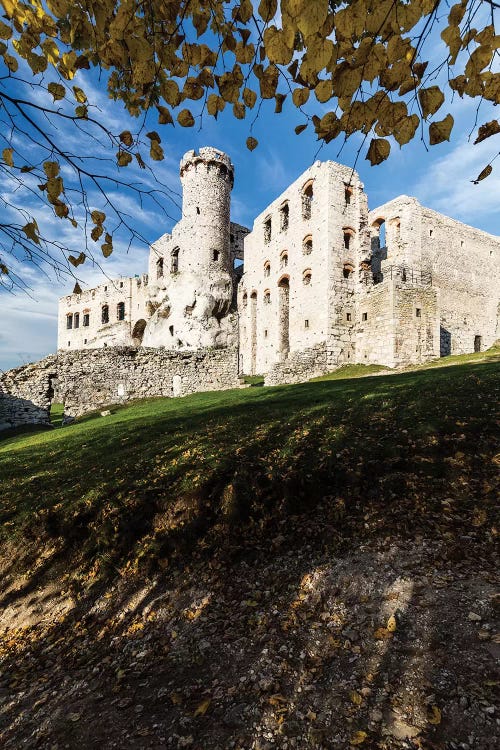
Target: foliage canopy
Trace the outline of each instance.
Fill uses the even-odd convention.
[[[22,185],[34,175],[41,198],[58,217],[80,226],[83,214],[91,226],[90,237],[106,258],[113,250],[113,233],[124,220],[106,193],[106,182],[126,185],[128,180],[88,168],[45,130],[40,117],[53,123],[60,117],[77,129],[104,135],[118,173],[132,163],[144,170],[165,157],[158,131],[145,132],[144,113],[156,110],[158,124],[191,127],[206,113],[215,118],[228,106],[236,119],[244,119],[251,109],[258,112],[263,100],[274,100],[276,113],[280,113],[287,98],[304,116],[304,122],[295,128],[297,135],[310,127],[322,143],[361,132],[366,157],[373,166],[387,159],[394,141],[402,147],[419,134],[430,146],[449,140],[455,123],[447,107],[455,95],[498,104],[500,100],[500,73],[496,72],[500,38],[495,29],[495,14],[500,6],[493,0],[462,0],[451,6],[444,0],[185,0],[26,0],[0,0],[4,13],[0,25],[0,109],[5,127],[1,168]],[[85,90],[85,74],[96,67],[106,78],[109,97],[120,102],[140,121],[137,132],[114,133],[96,117]],[[18,206],[8,206],[21,212],[20,221],[3,224],[0,251],[5,255],[20,247],[37,263],[54,257],[35,220]],[[476,143],[500,132],[500,122],[494,119],[479,125]],[[75,268],[92,254],[87,238],[84,252],[55,263],[60,270],[68,260]],[[89,184],[101,192],[104,204],[96,211],[85,199]],[[27,139],[40,147],[29,164],[18,144]],[[40,96],[24,99],[19,97],[18,81],[29,82]],[[7,259],[0,257],[0,280],[9,274]],[[477,177],[478,182],[492,172],[491,162]],[[246,144],[251,151],[259,144],[250,133]],[[76,184],[70,189],[67,173]],[[144,191],[155,200],[155,190]]]

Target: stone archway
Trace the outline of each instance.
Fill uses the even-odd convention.
[[[132,337],[134,346],[141,346],[146,326],[146,321],[143,319],[139,319],[135,324],[132,333]]]
[[[289,322],[289,275],[283,275],[278,282],[278,294],[279,298],[278,302],[279,312],[279,353],[280,361],[286,360],[290,349]]]

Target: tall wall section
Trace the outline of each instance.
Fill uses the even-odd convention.
[[[498,335],[498,308],[500,292],[500,239],[431,210],[420,205],[416,199],[402,196],[371,212],[370,219],[376,248],[379,228],[383,223],[385,227],[386,243],[379,253],[381,276],[386,276],[394,266],[408,266],[416,275],[420,274],[432,280],[432,285],[440,290],[440,350],[441,356],[471,352],[477,349],[486,349],[494,343]]]
[[[160,349],[107,347],[99,349],[60,352],[35,363],[0,374],[0,429],[25,424],[48,424],[51,404],[54,398],[54,389],[63,401],[65,415],[75,417],[110,404],[123,403],[129,400],[159,396],[172,397],[198,392],[229,389],[238,386],[238,357],[236,348],[206,349],[188,352],[176,352]]]

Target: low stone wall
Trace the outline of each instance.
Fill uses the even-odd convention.
[[[196,392],[230,389],[238,386],[238,360],[236,348],[207,349],[189,352],[170,351],[161,349],[107,347],[100,349],[59,352],[40,361],[0,375],[0,426],[11,427],[32,423],[49,424],[50,405],[55,391],[59,400],[63,400],[65,416],[75,417],[110,404],[123,403],[128,400],[162,396],[168,397],[181,396]]]
[[[0,374],[0,430],[27,424],[49,424],[51,399],[54,380],[57,374],[57,355],[51,355],[36,363],[26,365]]]
[[[314,377],[324,374],[328,370],[327,363],[327,352],[326,343],[322,343],[301,351],[290,354],[286,360],[274,366],[270,372],[265,376],[265,385],[291,384],[305,382]]]

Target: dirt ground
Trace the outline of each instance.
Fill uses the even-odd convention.
[[[3,595],[0,628],[0,744],[5,748],[95,749],[128,748],[190,748],[194,750],[256,750],[353,747],[394,749],[485,750],[499,747],[500,716],[496,702],[500,640],[496,622],[500,603],[491,544],[480,527],[445,537],[416,530],[414,538],[368,534],[344,544],[337,522],[318,505],[312,517],[291,516],[269,527],[229,538],[217,551],[198,547],[189,557],[149,576],[116,575],[108,584],[77,591],[65,589],[65,570],[52,586],[26,587],[17,579]],[[9,570],[4,567],[2,580],[9,581]]]

